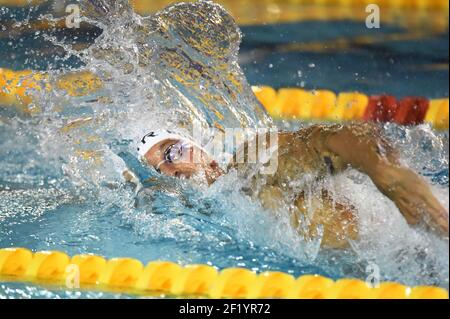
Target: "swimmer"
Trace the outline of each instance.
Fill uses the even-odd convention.
[[[317,230],[319,225],[323,227],[322,247],[333,248],[344,248],[348,246],[348,240],[358,239],[357,211],[350,203],[334,201],[327,189],[323,189],[313,198],[306,198],[305,192],[297,191],[294,198],[288,182],[299,178],[304,173],[313,173],[319,180],[328,174],[337,174],[350,166],[369,176],[380,192],[392,200],[396,205],[408,223],[413,226],[425,225],[443,237],[448,238],[449,226],[448,212],[435,197],[426,181],[411,169],[401,164],[398,153],[389,143],[375,124],[366,123],[354,124],[343,125],[316,125],[293,132],[278,132],[278,167],[275,174],[266,176],[259,174],[252,176],[252,184],[260,178],[265,178],[263,188],[249,187],[245,191],[260,202],[264,208],[275,211],[282,204],[289,204],[281,207],[291,207],[288,213],[293,227],[299,230],[300,235],[306,238],[312,238],[318,235]],[[211,184],[232,169],[239,171],[245,170],[248,165],[246,150],[251,142],[258,144],[258,138],[266,138],[257,135],[254,140],[244,143],[237,151],[234,160],[239,153],[244,156],[244,164],[233,161],[224,171],[218,164],[202,147],[187,138],[167,131],[155,131],[144,136],[139,142],[138,152],[142,161],[155,169],[160,173],[177,178],[191,178],[195,176],[205,176],[205,183]],[[312,201],[318,204],[313,212],[307,210],[307,204]],[[306,216],[311,219],[306,227],[299,227]],[[127,172],[123,174],[128,181],[133,175]]]

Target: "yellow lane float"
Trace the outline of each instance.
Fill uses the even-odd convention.
[[[53,89],[50,83],[48,75],[44,72],[40,72],[28,70],[20,71],[16,71],[0,68],[0,105],[5,106],[14,106],[26,113],[36,113],[40,111],[39,106],[35,105],[35,101],[33,95],[43,90],[49,91]],[[83,71],[70,73],[61,76],[55,81],[54,88],[61,90],[70,97],[85,96],[102,88],[102,83],[100,79],[90,72]]]
[[[319,90],[309,91],[298,88],[282,88],[278,90],[268,86],[252,86],[253,92],[259,101],[273,118],[278,118],[304,120],[316,120],[340,122],[354,120],[367,120],[366,115],[371,99],[378,98],[358,92],[342,92],[338,94],[328,90]],[[61,76],[53,82],[53,87],[49,84],[48,75],[43,72],[33,72],[29,70],[21,71],[15,71],[0,68],[0,106],[14,106],[26,113],[36,113],[41,110],[34,100],[33,95],[43,90],[48,90],[56,89],[70,97],[86,96],[100,90],[103,86],[101,79],[92,73],[85,71],[69,73]],[[435,129],[448,130],[449,124],[449,98],[426,100],[427,105],[425,116],[415,119],[413,124],[419,124],[425,122],[430,123]],[[410,111],[415,112],[415,105],[411,105]]]
[[[250,25],[306,21],[335,21],[339,20],[364,21],[367,17],[365,6],[372,4],[378,5],[382,11],[381,23],[393,23],[420,30],[425,27],[438,32],[442,32],[448,30],[448,20],[449,0],[443,0],[267,0],[263,1],[257,0],[215,0],[226,8],[236,19],[239,25]],[[186,2],[186,0],[130,0],[131,5],[138,14],[145,16],[156,12],[176,2]],[[23,7],[33,5],[40,5],[47,0],[0,0],[0,6],[15,7]],[[65,6],[55,6],[54,16],[66,16]],[[398,18],[407,15],[408,18]]]
[[[342,92],[337,95],[331,91],[323,90],[309,91],[297,88],[282,88],[277,91],[273,88],[268,86],[253,86],[252,89],[259,102],[263,105],[271,116],[275,118],[306,120],[325,120],[339,122],[354,120],[367,120],[364,118],[371,97],[359,92]],[[449,126],[449,98],[439,99],[428,100],[429,105],[425,117],[417,120],[417,124],[425,122],[430,123],[434,128],[442,130],[448,130]],[[412,104],[411,112],[416,111]]]
[[[304,275],[297,278],[287,273],[267,271],[259,274],[244,268],[228,268],[220,271],[209,265],[189,265],[183,266],[167,261],[153,261],[145,265],[140,261],[132,258],[115,258],[107,260],[101,256],[89,255],[77,255],[70,258],[66,253],[55,251],[42,251],[34,253],[24,248],[0,248],[0,281],[6,282],[10,281],[37,284],[54,285],[60,288],[92,290],[126,293],[148,296],[173,296],[219,298],[278,298],[301,299],[449,299],[448,291],[442,288],[427,286],[410,287],[394,282],[385,282],[373,288],[363,281],[356,279],[340,279],[336,281],[319,275]]]

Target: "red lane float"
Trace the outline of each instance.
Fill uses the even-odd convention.
[[[259,86],[252,89],[259,101],[266,109],[270,115],[276,118],[307,120],[321,120],[337,122],[356,120],[378,122],[382,123],[391,122],[409,126],[430,123],[434,128],[442,130],[449,128],[449,98],[435,99],[428,99],[424,97],[409,96],[399,99],[391,95],[376,95],[370,96],[357,92],[342,92],[336,95],[333,91],[321,90],[309,91],[297,88],[282,88],[278,90],[267,86]]]
[[[363,117],[363,120],[367,121],[388,122],[392,122],[397,111],[398,107],[397,99],[393,96],[387,95],[383,95],[381,96],[373,96],[369,97],[369,102]]]
[[[427,112],[429,107],[429,102],[426,98],[420,97],[406,97],[400,101],[397,111],[394,117],[394,122],[403,125],[417,125],[423,123]]]
[[[381,96],[371,96],[365,112],[363,118],[364,121],[387,122],[394,122],[401,125],[416,125],[423,124],[430,105],[429,100],[423,97],[406,97],[399,101],[394,96],[388,95],[383,95]]]

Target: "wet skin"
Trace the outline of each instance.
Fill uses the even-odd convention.
[[[295,132],[281,132],[278,136],[278,168],[275,174],[270,176],[255,175],[252,180],[255,184],[260,177],[265,179],[263,188],[255,191],[256,187],[249,187],[251,196],[260,200],[265,208],[274,211],[281,207],[288,207],[292,225],[304,238],[311,238],[318,235],[317,230],[319,225],[323,226],[322,246],[329,248],[344,248],[348,246],[348,239],[358,239],[358,223],[356,209],[348,202],[336,202],[325,188],[308,198],[303,191],[298,191],[293,199],[289,183],[304,174],[313,172],[318,180],[328,174],[335,174],[349,167],[355,168],[370,177],[378,189],[395,203],[408,223],[414,226],[423,224],[448,239],[448,212],[435,197],[426,181],[416,173],[400,163],[398,153],[382,135],[377,126],[365,123],[344,125],[317,125]],[[169,176],[189,178],[203,172],[208,184],[212,183],[224,173],[210,156],[194,146],[188,150],[182,160],[171,163],[163,161],[166,148],[180,141],[174,140],[165,140],[152,147],[145,156],[146,161],[153,167],[159,166],[160,172]],[[236,153],[244,152],[244,162],[248,163],[245,150],[251,142],[258,144],[256,139],[244,144]],[[228,169],[248,170],[249,164],[231,164]],[[302,225],[302,215],[309,218],[308,225]]]

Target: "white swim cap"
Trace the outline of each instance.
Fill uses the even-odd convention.
[[[158,131],[154,131],[150,132],[143,137],[140,141],[137,148],[139,156],[142,158],[151,148],[160,142],[169,139],[182,140],[186,139],[179,135],[167,130],[156,130]]]

